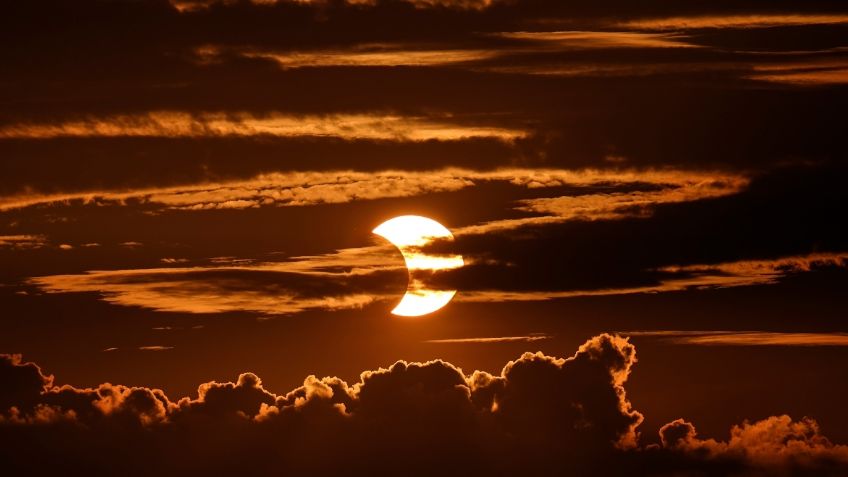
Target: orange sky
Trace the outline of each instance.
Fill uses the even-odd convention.
[[[5,5],[0,16],[0,84],[0,401],[0,474],[40,475],[33,462],[69,463],[71,472],[114,467],[113,455],[138,473],[396,473],[401,464],[413,474],[527,472],[545,475],[621,475],[622,469],[643,469],[643,475],[781,475],[843,475],[848,465],[847,357],[848,238],[842,227],[846,197],[845,111],[848,106],[848,14],[841,2],[606,2],[538,0],[140,1],[32,1]],[[381,223],[403,214],[430,217],[452,234],[400,250],[372,232]],[[418,318],[392,315],[405,290],[449,293],[447,306]]]

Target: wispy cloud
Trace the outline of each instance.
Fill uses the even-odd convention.
[[[848,333],[837,332],[829,333],[786,332],[746,331],[692,331],[670,330],[660,330],[656,331],[623,331],[618,333],[629,336],[655,338],[665,342],[676,344],[714,346],[848,346]]]
[[[848,24],[848,15],[844,14],[753,14],[749,15],[718,15],[684,16],[633,20],[617,23],[617,27],[641,30],[666,31],[691,29],[722,28],[765,28],[783,26],[842,24]]]
[[[149,346],[142,346],[138,347],[138,350],[145,351],[162,351],[174,349],[174,347],[173,346],[151,345]]]
[[[95,292],[100,294],[104,301],[117,305],[139,307],[167,312],[198,313],[221,313],[245,311],[265,315],[286,315],[313,309],[333,310],[359,308],[376,302],[399,298],[386,293],[386,288],[404,283],[385,282],[384,275],[404,273],[403,263],[392,245],[348,249],[320,256],[294,257],[286,261],[257,263],[248,265],[223,264],[206,266],[92,271],[85,273],[34,277],[28,281],[49,293]]]
[[[405,272],[404,264],[392,245],[344,249],[330,254],[298,257],[278,262],[264,262],[245,265],[219,265],[177,268],[172,267],[88,272],[83,274],[57,275],[30,278],[29,282],[49,293],[86,292],[100,293],[103,300],[118,305],[139,307],[170,312],[203,313],[250,312],[266,315],[292,314],[312,309],[335,310],[360,308],[372,304],[397,299],[401,294],[388,291],[403,285],[397,278]],[[755,260],[713,264],[663,267],[659,270],[670,276],[657,285],[636,287],[586,290],[522,291],[503,290],[459,291],[454,300],[465,302],[539,301],[575,297],[654,293],[773,284],[790,274],[807,272],[822,266],[848,267],[848,254],[814,254],[766,260]]]
[[[648,214],[651,207],[661,204],[683,202],[725,196],[739,191],[748,184],[745,178],[692,176],[679,181],[674,186],[655,191],[612,192],[607,193],[532,199],[520,201],[520,210],[551,215],[565,219],[584,218],[597,220]]]
[[[626,32],[604,31],[523,31],[521,32],[502,32],[494,35],[503,38],[535,42],[559,49],[626,48],[695,48],[699,46],[685,42],[686,37],[678,34],[659,33]]]
[[[46,243],[46,237],[42,235],[0,235],[0,248],[25,249],[42,248]]]
[[[814,59],[805,61],[785,62],[781,63],[757,65],[753,67],[754,73],[748,77],[757,80],[801,86],[808,85],[844,84],[848,82],[848,60],[830,58],[828,59]]]
[[[301,51],[242,51],[241,55],[250,58],[262,58],[274,61],[283,69],[291,69],[309,67],[355,66],[434,66],[451,65],[495,58],[504,52],[493,49],[415,49],[402,45],[357,45],[346,49],[336,49]],[[202,62],[213,62],[220,52],[213,48],[206,48],[196,51]]]
[[[661,267],[658,271],[667,273],[672,276],[655,285],[633,287],[584,290],[544,291],[510,291],[502,290],[480,291],[468,291],[457,295],[455,301],[477,302],[538,301],[565,298],[594,296],[605,296],[671,292],[698,289],[710,289],[773,284],[790,274],[808,272],[817,267],[831,266],[843,268],[848,267],[848,252],[838,254],[816,254],[780,258],[769,260],[750,260],[712,264]]]
[[[460,10],[482,10],[491,6],[501,0],[400,0],[401,2],[409,4],[418,9],[435,8],[448,8]],[[171,4],[180,12],[187,13],[205,10],[213,6],[229,5],[238,4],[240,0],[170,0]],[[272,6],[278,4],[323,5],[325,0],[246,0],[252,4],[258,6]],[[373,7],[378,4],[378,0],[344,0],[341,4],[358,7]]]
[[[533,342],[551,339],[552,336],[544,334],[532,334],[524,336],[483,337],[463,338],[437,339],[423,341],[426,343],[441,344],[455,344],[478,343],[499,343],[522,342]]]
[[[257,116],[246,112],[206,113],[190,113],[178,111],[154,111],[145,114],[102,116],[96,116],[56,123],[17,123],[0,126],[0,138],[25,138],[38,139],[62,137],[118,137],[122,136],[161,137],[199,137],[264,135],[283,137],[310,136],[327,136],[351,139],[401,140],[407,141],[450,140],[485,137],[510,141],[527,135],[527,131],[492,126],[463,124],[449,117],[428,117],[385,114],[356,114],[300,115],[279,113]]]
[[[625,209],[646,211],[650,201],[657,203],[675,202],[733,194],[747,186],[749,180],[742,174],[711,171],[656,170],[626,170],[504,169],[489,171],[449,168],[431,171],[384,171],[372,172],[340,171],[313,171],[263,174],[251,179],[160,188],[150,188],[125,191],[96,191],[74,194],[25,194],[0,198],[0,210],[8,210],[40,204],[64,204],[76,201],[85,204],[109,205],[142,204],[168,209],[200,210],[209,209],[242,209],[267,206],[300,206],[390,198],[418,196],[430,193],[456,191],[480,184],[498,182],[534,189],[568,186],[583,187],[607,187],[611,193],[588,195],[576,198],[560,197],[527,201],[517,204],[524,211],[552,214],[560,219],[577,218],[603,218],[625,214]],[[630,193],[616,193],[616,187],[650,185],[662,190],[650,194]]]

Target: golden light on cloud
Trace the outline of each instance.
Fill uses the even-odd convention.
[[[237,111],[192,113],[185,111],[151,111],[147,113],[94,116],[60,122],[11,124],[0,127],[0,139],[44,139],[66,137],[212,137],[261,135],[279,137],[337,137],[351,140],[356,139],[406,141],[452,141],[470,138],[489,138],[506,141],[527,137],[528,131],[485,125],[465,125],[448,116],[407,116],[396,114],[371,113],[316,115],[302,115],[277,112],[262,116]]]
[[[376,227],[372,232],[384,238],[397,247],[403,256],[410,276],[409,284],[406,292],[398,305],[392,310],[393,314],[401,316],[420,316],[434,312],[446,305],[456,295],[456,290],[438,290],[429,288],[423,280],[415,276],[417,271],[434,271],[458,268],[464,265],[463,257],[456,255],[441,255],[425,254],[420,251],[421,247],[436,239],[453,239],[451,232],[445,227],[434,220],[424,217],[412,215],[406,215],[393,218]]]
[[[496,35],[504,38],[528,41],[539,42],[565,49],[571,48],[578,49],[600,48],[604,49],[609,48],[695,48],[699,46],[685,42],[684,36],[674,34],[631,32],[589,31],[523,31],[521,32],[503,32]]]
[[[848,346],[848,333],[836,332],[824,333],[802,332],[731,331],[721,331],[659,330],[651,331],[625,331],[620,333],[631,336],[656,338],[667,343],[676,344],[711,346]]]
[[[662,31],[689,29],[728,28],[763,28],[808,25],[827,25],[848,23],[848,15],[842,14],[752,14],[750,15],[712,15],[640,19],[620,23],[616,26],[643,30]]]
[[[50,194],[26,193],[0,197],[0,212],[37,205],[67,205],[76,202],[87,205],[123,205],[136,202],[168,209],[184,210],[243,209],[270,206],[303,206],[389,198],[419,196],[439,192],[453,192],[487,183],[500,182],[530,189],[639,183],[659,186],[663,193],[597,194],[580,199],[580,203],[567,203],[569,199],[553,200],[524,200],[519,203],[521,210],[538,213],[555,213],[559,215],[545,218],[535,217],[531,219],[534,223],[540,220],[558,221],[570,218],[598,218],[611,215],[618,206],[633,209],[634,204],[644,209],[650,199],[665,203],[717,197],[738,193],[748,185],[749,179],[741,174],[715,171],[667,170],[524,169],[514,168],[482,171],[454,168],[425,171],[386,170],[375,172],[363,172],[350,170],[300,171],[265,173],[249,179],[121,190],[97,190],[82,192]],[[506,228],[528,219],[508,219],[499,224],[487,224],[467,227],[457,233],[481,233],[483,229]]]
[[[787,84],[798,86],[810,86],[848,83],[848,62],[843,59],[819,59],[763,65],[757,65],[753,67],[753,73],[750,78],[756,80]]]
[[[391,45],[365,45],[347,49],[337,49],[313,51],[302,51],[270,52],[260,51],[243,53],[243,56],[250,58],[262,58],[275,61],[282,69],[289,69],[311,67],[323,67],[344,66],[351,67],[374,66],[437,66],[457,64],[494,58],[500,53],[493,49],[414,49]],[[214,58],[215,52],[207,49],[198,52],[202,59],[209,60]]]

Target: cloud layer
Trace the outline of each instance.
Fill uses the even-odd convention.
[[[221,476],[236,469],[249,473],[309,471],[311,475],[333,475],[344,469],[351,472],[383,472],[401,468],[407,475],[431,475],[435,472],[486,474],[524,470],[542,476],[571,471],[587,475],[635,475],[686,474],[697,470],[698,475],[759,475],[763,472],[791,472],[795,475],[834,475],[848,468],[848,447],[828,442],[812,419],[793,420],[784,415],[733,427],[729,441],[699,438],[693,425],[681,419],[665,425],[660,432],[662,446],[644,443],[637,430],[643,416],[629,403],[624,386],[636,361],[635,347],[622,337],[603,334],[589,340],[569,359],[527,352],[494,375],[479,370],[469,374],[445,361],[397,362],[392,366],[362,373],[358,382],[351,384],[337,378],[308,376],[300,388],[278,395],[263,387],[261,379],[253,373],[242,373],[235,382],[210,382],[200,385],[196,396],[172,400],[160,390],[105,383],[90,389],[57,384],[35,364],[24,362],[19,355],[0,355],[0,453],[11,470],[29,475],[49,475],[51,466],[62,462],[66,470],[105,469],[121,464],[128,475],[178,475],[188,470]]]

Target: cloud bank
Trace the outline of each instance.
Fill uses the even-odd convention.
[[[822,436],[815,421],[778,416],[733,427],[729,441],[699,438],[692,424],[679,418],[660,430],[661,445],[647,443],[637,430],[643,417],[629,402],[624,386],[636,361],[636,349],[626,338],[605,334],[587,340],[572,357],[558,358],[530,352],[506,364],[498,375],[476,370],[471,375],[440,359],[421,363],[399,361],[389,367],[363,372],[353,385],[334,377],[307,376],[302,386],[282,395],[271,392],[254,373],[242,373],[235,382],[210,382],[199,385],[197,396],[171,399],[162,390],[105,383],[91,389],[58,384],[35,364],[23,361],[20,355],[0,355],[0,453],[9,470],[28,475],[48,475],[59,462],[69,471],[108,471],[118,464],[127,475],[178,475],[187,471],[216,475],[237,471],[255,473],[308,471],[312,475],[333,475],[339,472],[402,472],[406,475],[510,473],[518,470],[546,476],[570,471],[585,475],[697,475],[790,472],[794,475],[835,475],[848,469],[848,446],[835,445]]]

